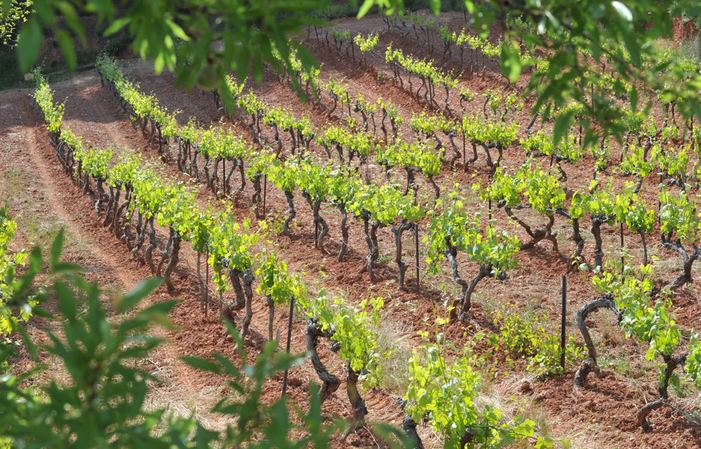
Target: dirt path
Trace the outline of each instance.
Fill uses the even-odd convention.
[[[24,102],[20,110],[25,124],[24,128],[26,149],[30,154],[32,165],[40,175],[38,181],[51,207],[51,213],[57,216],[67,229],[81,240],[88,237],[82,237],[86,233],[84,223],[76,222],[75,204],[70,201],[71,195],[60,188],[65,186],[60,177],[57,177],[55,164],[50,166],[45,154],[39,150],[38,146],[46,146],[46,138],[42,139],[37,134],[44,133],[40,123],[37,123],[35,114]],[[94,244],[88,248],[94,257],[103,264],[109,267],[110,272],[118,280],[120,288],[127,290],[133,288],[139,279],[128,275],[129,270],[124,270],[126,263],[103,251],[99,236]],[[69,212],[67,208],[73,206],[73,211]],[[39,144],[38,139],[43,142]]]

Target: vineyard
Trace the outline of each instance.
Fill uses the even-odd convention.
[[[701,308],[694,281],[701,269],[701,220],[696,201],[701,181],[701,132],[698,121],[676,113],[685,100],[661,95],[617,76],[615,64],[603,64],[597,81],[581,80],[589,95],[564,106],[539,105],[527,91],[530,80],[549,70],[544,53],[504,42],[496,28],[485,39],[466,25],[466,14],[412,14],[337,21],[330,27],[309,25],[303,38],[320,65],[305,71],[305,54],[291,54],[291,65],[276,47],[271,50],[281,67],[262,66],[262,82],[229,74],[225,90],[198,80],[195,89],[176,88],[172,73],[157,75],[143,62],[99,56],[94,69],[66,81],[52,82],[38,68],[31,73],[36,87],[0,93],[1,180],[6,206],[0,210],[0,269],[5,297],[14,274],[34,269],[28,255],[34,243],[50,246],[49,236],[65,227],[68,258],[86,267],[86,277],[121,292],[154,275],[165,282],[146,302],[151,305],[173,298],[181,299],[169,315],[178,328],[157,331],[170,342],[138,366],[167,382],[152,389],[153,401],[184,417],[194,413],[205,427],[221,431],[231,420],[207,410],[231,393],[223,376],[234,371],[213,350],[243,364],[240,353],[263,361],[266,341],[277,340],[281,351],[307,355],[298,365],[269,379],[260,392],[263,403],[285,395],[302,410],[318,397],[325,422],[344,422],[330,447],[389,447],[374,429],[379,422],[399,427],[415,448],[532,447],[688,448],[701,446],[701,343],[697,334]],[[607,106],[623,114],[618,135],[594,135],[577,120],[604,98],[613,98]],[[33,337],[44,324],[26,308],[17,313],[0,302],[0,333],[12,339],[10,320],[17,320]],[[514,51],[534,64],[517,82],[501,73],[499,60]],[[643,98],[655,98],[651,111],[639,111]],[[624,48],[611,46],[610,53],[631,60]],[[650,67],[674,56],[661,50]],[[527,24],[509,18],[507,27],[523,29]],[[233,325],[241,339],[227,333]]]

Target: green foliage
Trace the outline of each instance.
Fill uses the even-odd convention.
[[[262,402],[262,395],[269,387],[271,378],[303,360],[303,356],[296,356],[276,351],[276,342],[269,342],[254,362],[249,363],[245,353],[240,351],[240,366],[216,352],[211,359],[183,357],[184,361],[196,369],[224,376],[232,393],[214,406],[210,412],[232,417],[225,432],[209,431],[193,416],[176,418],[165,409],[146,404],[151,388],[159,379],[138,367],[137,361],[146,357],[161,344],[162,340],[149,335],[148,331],[155,324],[170,325],[166,315],[175,306],[176,301],[162,301],[134,309],[162,283],[160,279],[150,279],[142,282],[115,304],[116,310],[126,316],[116,324],[100,303],[102,292],[97,284],[87,282],[80,274],[80,267],[59,261],[63,238],[61,232],[52,246],[48,272],[42,273],[43,259],[38,247],[31,252],[28,272],[11,283],[12,300],[18,304],[55,298],[62,314],[60,332],[47,331],[49,343],[44,348],[64,365],[70,379],[62,386],[54,381],[27,389],[24,385],[41,371],[41,367],[20,375],[8,374],[0,378],[0,412],[4,418],[0,431],[0,441],[13,447],[48,448],[119,447],[179,448],[223,446],[256,449],[271,448],[286,449],[308,447],[322,449],[330,446],[333,435],[342,427],[338,424],[323,426],[320,398],[313,387],[308,412],[296,411],[293,419],[286,398]],[[0,363],[6,363],[15,349],[0,340]],[[52,282],[35,293],[34,284],[44,273]],[[36,359],[39,355],[24,330],[25,343]],[[240,335],[228,324],[233,339],[243,347]],[[383,435],[398,432],[383,427]]]
[[[197,130],[194,137],[199,139],[198,146],[200,153],[206,158],[230,160],[246,157],[249,153],[249,145],[245,140],[231,131],[221,127],[216,127],[210,124],[210,128],[206,130]]]
[[[159,105],[157,99],[153,96],[148,96],[139,91],[139,86],[132,83],[124,77],[114,61],[107,56],[102,55],[97,59],[96,66],[105,79],[109,82],[113,83],[118,93],[132,108],[134,112],[139,118],[155,121],[159,127],[164,137],[175,137],[178,129],[175,116],[178,112],[172,114],[168,112],[167,108]]]
[[[331,169],[331,165],[322,166],[314,162],[310,157],[300,162],[297,174],[297,183],[300,189],[311,197],[312,201],[318,201],[316,200],[326,201],[326,197],[328,193],[329,187],[327,179]]]
[[[104,46],[102,50],[103,54],[109,57],[114,57],[118,55],[125,48],[121,40],[115,39],[110,39]]]
[[[129,152],[123,153],[118,161],[108,170],[112,156],[111,150],[103,151],[88,149],[82,144],[82,139],[74,135],[68,127],[61,129],[62,105],[60,116],[53,107],[52,95],[43,78],[39,74],[37,96],[40,100],[40,105],[46,116],[55,118],[57,130],[61,130],[61,138],[73,149],[76,160],[82,162],[84,170],[89,176],[105,178],[108,185],[121,188],[128,186],[132,189],[128,212],[133,213],[137,210],[147,218],[154,218],[160,226],[169,227],[176,231],[184,241],[192,241],[194,249],[200,252],[209,252],[208,264],[213,267],[213,278],[218,292],[224,292],[231,288],[223,270],[225,265],[243,272],[253,267],[249,248],[258,241],[258,234],[249,234],[249,223],[244,221],[243,226],[235,221],[229,206],[217,212],[209,210],[200,212],[195,200],[195,192],[192,187],[181,183],[168,183],[160,167],[144,162],[140,156]],[[209,150],[220,155],[242,158],[242,153],[248,151],[243,141],[230,134],[211,130],[203,135],[214,140]],[[121,74],[111,60],[103,60],[106,73],[123,83]]]
[[[306,287],[302,284],[299,275],[290,275],[287,268],[287,264],[279,258],[276,252],[272,251],[265,251],[259,257],[256,274],[260,281],[256,291],[272,298],[276,307],[277,306],[288,303],[292,297],[303,298],[307,296]]]
[[[2,10],[0,10],[0,43],[2,46],[13,47],[17,44],[17,40],[19,28],[26,22],[32,11],[32,0],[8,0],[5,4]]]
[[[46,124],[49,132],[59,132],[61,125],[65,106],[65,102],[55,107],[53,103],[53,92],[45,78],[41,73],[41,70],[37,68],[32,72],[37,86],[34,96],[35,101],[43,111]]]
[[[327,181],[329,189],[329,194],[333,202],[337,204],[346,204],[351,202],[359,191],[363,189],[363,185],[359,178],[341,169],[335,169],[330,172]]]
[[[612,294],[617,306],[622,312],[620,323],[626,333],[626,337],[634,337],[643,342],[648,342],[649,346],[646,352],[646,360],[653,360],[658,356],[671,356],[681,340],[681,333],[676,323],[676,319],[669,309],[672,305],[671,300],[663,295],[655,301],[654,306],[650,305],[653,287],[651,266],[641,266],[639,270],[633,270],[627,266],[622,274],[619,269],[605,270],[592,278],[592,282],[600,294]]]
[[[379,39],[379,34],[373,33],[365,37],[358,33],[354,38],[355,43],[360,49],[363,54],[373,52],[378,43]]]
[[[295,160],[289,159],[284,165],[279,159],[275,159],[272,164],[268,169],[268,175],[273,184],[285,192],[289,192],[291,193],[295,191],[297,186],[297,176],[299,169],[299,163]]]
[[[13,284],[15,280],[16,271],[18,267],[24,266],[27,260],[27,254],[25,250],[12,253],[10,249],[10,245],[14,237],[17,226],[17,222],[13,220],[9,213],[9,209],[6,203],[0,210],[0,339],[2,339],[18,328],[19,321],[27,321],[32,315],[32,307],[37,303],[33,300],[26,303],[20,308],[18,312],[13,312],[8,303],[13,293]]]
[[[498,231],[493,223],[489,223],[485,230],[481,230],[481,217],[480,213],[470,214],[465,210],[464,203],[456,192],[452,192],[447,201],[439,200],[435,210],[430,213],[431,218],[424,241],[428,243],[427,261],[430,273],[437,273],[439,269],[437,264],[443,259],[447,240],[460,251],[466,252],[469,258],[480,265],[491,266],[495,277],[516,267],[519,261],[514,257],[520,246],[517,236],[511,236],[505,231]]]
[[[100,303],[101,292],[97,284],[91,284],[81,277],[77,267],[58,262],[63,240],[61,232],[52,247],[49,274],[58,276],[53,283],[31,298],[35,301],[46,301],[50,295],[55,296],[63,318],[60,336],[47,330],[50,343],[45,349],[61,360],[71,380],[64,387],[54,381],[43,387],[41,397],[19,387],[32,373],[6,376],[0,384],[0,407],[4,420],[0,436],[14,445],[28,447],[130,447],[142,445],[167,448],[174,444],[192,446],[193,440],[212,441],[212,435],[190,418],[178,419],[167,416],[164,409],[144,410],[150,382],[158,380],[144,370],[134,367],[133,361],[145,356],[163,341],[144,333],[153,322],[168,324],[165,314],[174,307],[176,301],[164,301],[145,308],[117,324],[110,323]],[[28,298],[32,283],[41,270],[42,256],[36,248],[30,255],[29,271],[13,283],[14,298]],[[148,281],[140,284],[121,300],[124,312],[146,298],[161,282]],[[155,431],[157,424],[167,421],[168,431],[159,436]],[[5,362],[13,350],[2,343],[1,359]],[[81,311],[81,302],[86,307],[85,313]],[[32,349],[30,340],[24,341]]]
[[[237,222],[229,205],[215,214],[215,218],[208,229],[209,235],[209,265],[213,267],[213,280],[217,288],[217,293],[222,293],[232,289],[227,280],[227,275],[224,271],[224,263],[230,268],[236,269],[240,272],[244,272],[252,267],[253,263],[249,250],[259,239],[258,234],[250,233],[250,224],[247,219],[242,223]]]
[[[461,350],[451,348],[460,354],[456,360],[448,360],[445,355],[448,344],[439,334],[436,343],[426,343],[426,334],[423,334],[424,342],[420,348],[414,350],[414,354],[409,362],[410,384],[405,397],[409,414],[416,421],[427,419],[432,428],[446,439],[443,448],[458,449],[465,447],[463,440],[468,433],[475,432],[467,447],[500,448],[520,440],[534,437],[535,424],[518,416],[509,422],[504,422],[501,410],[491,405],[481,405],[479,399],[483,384],[481,376],[471,364],[474,358],[468,348]]]
[[[272,165],[275,158],[273,152],[264,148],[257,152],[251,152],[247,160],[246,176],[252,181],[257,176],[262,176],[266,175],[269,168]]]
[[[312,447],[321,449],[329,447],[334,433],[341,427],[339,423],[322,427],[321,401],[315,388],[310,388],[311,396],[308,413],[304,413],[296,408],[296,419],[292,419],[286,397],[282,397],[269,404],[262,402],[262,395],[270,388],[270,379],[290,367],[302,363],[303,355],[293,356],[277,350],[277,342],[274,340],[267,343],[253,364],[249,363],[244,350],[240,351],[241,364],[239,368],[225,356],[218,352],[212,353],[214,360],[185,356],[182,360],[197,369],[223,376],[227,379],[227,386],[235,393],[221,400],[213,407],[212,412],[227,416],[235,423],[228,426],[225,435],[219,439],[224,447],[245,447],[251,449],[264,449],[268,448],[285,449]],[[243,348],[243,340],[231,324],[227,323],[228,330],[239,348]],[[291,435],[304,435],[297,439]],[[197,440],[198,448],[202,444]]]
[[[630,198],[630,204],[619,204],[616,214],[618,220],[626,225],[632,232],[641,232],[646,233],[654,231],[656,219],[654,210],[648,207],[646,203],[636,195],[634,193]]]
[[[630,173],[634,174],[640,178],[644,178],[654,170],[658,151],[659,153],[659,147],[655,144],[650,150],[649,159],[645,160],[644,155],[644,147],[632,144],[628,149],[620,166],[621,170],[625,173]]]
[[[490,198],[497,202],[503,201],[506,207],[513,208],[522,203],[521,196],[525,197],[529,206],[534,210],[544,215],[551,216],[554,210],[562,209],[566,198],[565,191],[556,177],[545,172],[538,167],[533,167],[528,160],[515,174],[511,174],[502,168],[498,167],[489,188],[483,191],[477,184],[475,188],[483,199]]]
[[[567,111],[558,115],[554,135],[555,144],[559,143],[575,120],[583,126],[585,148],[598,140],[598,135],[621,136],[630,128],[623,119],[638,112],[638,85],[657,91],[664,104],[677,100],[677,111],[684,117],[701,116],[694,94],[699,76],[693,61],[673,58],[660,53],[653,41],[661,37],[672,37],[671,15],[667,4],[648,0],[628,4],[598,0],[584,7],[561,0],[509,3],[490,0],[482,2],[464,2],[478,35],[441,33],[459,46],[478,49],[488,58],[499,58],[503,73],[514,82],[524,68],[537,65],[525,90],[536,97],[535,109],[550,117],[552,111],[565,109],[573,100],[579,101],[594,93],[590,101],[582,101],[577,111]],[[319,68],[311,54],[295,38],[305,25],[324,23],[313,17],[328,17],[328,0],[310,0],[292,3],[276,0],[269,4],[240,9],[235,5],[223,4],[202,9],[196,0],[189,0],[176,6],[163,0],[145,4],[135,3],[118,19],[114,1],[90,1],[79,6],[56,0],[36,0],[33,5],[36,12],[22,27],[18,56],[25,72],[36,59],[41,45],[42,25],[54,31],[60,46],[74,68],[76,58],[70,33],[58,25],[64,21],[69,30],[84,41],[84,30],[78,14],[88,11],[111,23],[105,34],[110,35],[126,27],[134,38],[132,46],[143,58],[151,58],[158,73],[165,68],[175,71],[179,83],[190,87],[197,83],[206,88],[219,88],[226,105],[233,111],[234,95],[226,80],[226,73],[236,71],[241,82],[250,70],[257,81],[262,79],[264,62],[279,72],[300,70],[308,75]],[[360,18],[377,5],[387,16],[416,6],[412,0],[365,0],[357,13]],[[503,31],[504,40],[495,45],[487,40],[490,26],[506,17],[511,25]],[[401,64],[438,81],[428,62],[406,60]],[[20,2],[7,0],[2,3],[3,16],[12,18]],[[432,0],[428,4],[436,14],[449,2]],[[350,5],[334,5],[334,9],[348,13],[358,4],[352,1]],[[630,108],[617,106],[615,100],[630,97]],[[436,30],[435,19],[416,23]],[[187,57],[189,64],[175,64],[178,56]],[[646,99],[641,110],[649,111],[652,99]],[[621,76],[612,78],[609,67],[614,67]],[[699,9],[674,7],[675,11]],[[298,77],[292,77],[292,84],[299,85]],[[648,73],[661,74],[650,78]],[[299,70],[292,67],[300,62]]]
[[[390,44],[385,53],[385,61],[390,65],[396,64],[407,72],[415,75],[421,78],[426,79],[431,83],[437,86],[443,84],[448,84],[454,87],[454,82],[455,78],[450,74],[445,73],[430,61],[420,60],[409,55],[405,56],[402,50],[393,49]]]
[[[307,316],[317,318],[323,330],[332,333],[331,339],[339,344],[340,348],[339,354],[341,358],[348,361],[352,369],[361,374],[360,379],[366,382],[369,387],[377,387],[382,377],[380,358],[390,359],[391,351],[380,351],[376,329],[379,324],[381,310],[384,305],[383,298],[366,298],[356,307],[351,306],[342,298],[334,297],[330,304],[325,289],[322,289],[316,299],[302,297],[298,303]]]
[[[687,378],[693,383],[696,388],[701,388],[701,344],[696,333],[693,333],[689,346],[690,350],[686,360],[685,369],[687,374]]]
[[[560,339],[559,328],[549,316],[546,311],[537,312],[524,309],[513,304],[499,306],[494,317],[494,325],[499,328],[499,332],[489,336],[488,341],[496,351],[502,349],[508,352],[518,354],[527,359],[527,368],[539,377],[544,377],[563,374],[564,370],[560,364]],[[574,336],[570,335],[566,342],[565,361],[569,366],[580,363],[585,352]]]
[[[683,242],[687,242],[693,245],[698,241],[698,233],[701,228],[701,222],[697,213],[696,203],[689,199],[688,195],[682,192],[678,195],[671,194],[667,189],[663,189],[659,196],[662,206],[659,214],[662,232],[667,234],[676,233],[677,238]]]

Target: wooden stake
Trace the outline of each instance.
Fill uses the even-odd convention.
[[[417,289],[417,293],[420,294],[420,277],[419,254],[419,248],[418,235],[419,227],[418,223],[415,223],[414,231],[415,237],[415,247],[416,269]]]
[[[489,208],[488,214],[489,220],[491,223],[492,217],[492,202],[491,195],[488,199],[488,210]],[[488,191],[490,190],[492,181],[492,173],[491,168],[489,172],[488,183]]]
[[[263,206],[263,217],[265,218],[267,215],[266,210],[266,206],[267,186],[267,175],[265,175],[264,178]]]
[[[204,289],[203,282],[201,278],[201,254],[198,250],[197,255],[197,274],[199,283],[200,291],[200,310],[201,312],[203,308],[204,296]]]
[[[286,351],[288,355],[290,353],[291,339],[292,326],[294,307],[294,303],[295,299],[293,295],[290,302],[289,320],[288,323],[288,330]],[[282,396],[285,396],[286,394],[288,375],[288,369],[285,369],[283,383],[282,392]]]
[[[208,263],[209,249],[207,249],[206,271],[206,278],[205,299],[205,317],[206,319],[208,314],[209,296],[208,284],[209,282],[209,265]]]
[[[566,339],[566,308],[567,286],[567,276],[563,274],[562,279],[562,313],[561,324],[560,359],[560,364],[564,371],[565,365]]]
[[[624,235],[623,230],[624,232],[623,226],[623,222],[621,222],[620,225],[620,235],[621,255],[621,265],[622,263],[621,271],[623,274],[625,264],[623,252],[624,246]]]

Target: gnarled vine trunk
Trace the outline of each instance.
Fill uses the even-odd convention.
[[[347,212],[345,207],[345,203],[337,203],[337,207],[340,212],[342,216],[340,227],[341,227],[342,237],[342,241],[337,260],[338,262],[342,261],[345,254],[347,252],[349,235],[347,223]]]
[[[636,419],[637,425],[641,426],[644,432],[651,430],[651,426],[647,420],[647,416],[653,411],[667,405],[668,397],[668,391],[669,381],[675,369],[679,366],[683,367],[686,362],[687,356],[686,354],[676,358],[669,355],[663,355],[663,359],[665,363],[665,368],[664,377],[658,388],[660,398],[656,401],[650,402],[640,409],[636,414]]]
[[[551,242],[556,252],[559,252],[557,237],[557,232],[553,233],[552,229],[554,225],[554,215],[552,212],[548,217],[548,223],[542,228],[533,229],[527,224],[513,213],[513,209],[506,206],[502,200],[496,205],[499,207],[503,207],[505,212],[510,218],[518,223],[527,233],[532,239],[528,242],[520,246],[520,251],[532,248],[538,243],[543,240],[547,240]],[[530,208],[530,206],[524,206],[523,208]]]
[[[603,214],[598,214],[591,217],[592,222],[592,226],[591,231],[595,239],[595,260],[594,262],[595,268],[602,267],[603,263],[603,244],[601,234],[601,225],[610,221],[613,217]]]
[[[292,221],[296,216],[296,212],[294,208],[294,201],[293,203],[294,196],[292,192],[285,191],[285,196],[288,203],[288,216],[283,223],[283,234],[291,237],[291,233],[289,227],[289,226]]]
[[[411,438],[414,443],[414,449],[424,449],[421,439],[416,430],[417,425],[415,421],[411,417],[407,415],[403,420],[402,424],[402,428],[407,435]]]
[[[701,258],[701,248],[693,244],[693,252],[689,254],[679,240],[673,241],[672,242],[671,233],[666,235],[662,232],[662,245],[677,252],[682,257],[683,267],[682,271],[678,276],[669,286],[672,289],[678,288],[684,285],[684,284],[693,282],[692,275],[692,266],[695,261]]]
[[[179,233],[171,228],[172,238],[172,244],[169,255],[169,259],[164,272],[164,277],[168,291],[172,292],[174,288],[171,279],[171,275],[175,268],[179,260],[179,252],[181,240],[181,237]]]
[[[616,305],[612,295],[607,294],[597,299],[591,301],[580,308],[577,312],[576,321],[586,345],[588,354],[575,374],[574,381],[575,388],[582,387],[585,385],[588,374],[593,371],[600,378],[600,372],[597,361],[596,349],[586,325],[585,321],[590,313],[594,312],[601,308],[605,308],[610,309],[616,316],[620,320],[621,312]]]
[[[321,250],[323,254],[327,253],[323,245],[323,239],[327,234],[329,230],[328,224],[320,214],[319,212],[322,200],[320,198],[312,199],[310,194],[306,192],[302,192],[303,197],[306,199],[312,211],[314,218],[314,223],[316,228],[317,225],[321,226],[321,230],[318,235],[316,243]]]
[[[360,395],[357,387],[358,379],[358,373],[354,371],[349,361],[347,366],[348,370],[348,373],[346,381],[346,386],[348,397],[352,407],[351,412],[350,426],[349,430],[353,431],[365,425],[364,417],[368,414],[365,402]]]
[[[323,331],[316,318],[308,318],[307,322],[305,339],[307,351],[313,366],[319,378],[323,382],[320,391],[320,396],[322,403],[334,392],[339,388],[341,382],[339,378],[328,372],[325,366],[320,359],[316,349],[319,337],[325,337],[330,338],[328,331]]]

